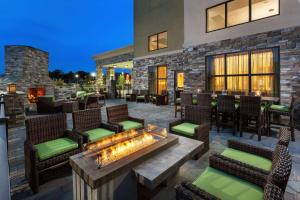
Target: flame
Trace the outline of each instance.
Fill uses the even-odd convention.
[[[109,147],[105,148],[101,150],[97,153],[97,161],[100,166],[104,166],[131,154],[144,148],[148,146],[149,146],[157,141],[152,134],[145,132],[143,133],[142,133],[137,136],[125,141],[121,142]]]

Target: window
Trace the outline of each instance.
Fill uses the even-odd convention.
[[[229,2],[228,1],[227,8],[228,12],[227,21],[227,27],[232,26],[248,22],[249,20],[249,0],[237,0]]]
[[[184,73],[182,72],[177,72],[176,75],[176,88],[182,90],[184,87]]]
[[[149,84],[148,83],[150,94],[155,94],[160,95],[167,90],[167,67],[165,66],[160,66],[156,67],[150,67],[148,68],[149,76],[148,78]]]
[[[206,30],[208,32],[214,31],[233,26],[253,21],[261,19],[272,16],[279,15],[280,11],[280,5],[279,0],[231,0],[215,6],[211,7],[206,10],[207,21],[207,25]]]
[[[223,90],[227,90],[230,92],[243,92],[247,93],[259,91],[266,96],[278,96],[279,87],[277,78],[279,69],[279,48],[272,48],[274,49],[261,50],[246,52],[234,53],[226,54],[222,55],[210,56],[206,58],[207,62],[207,84],[208,90],[213,91],[219,92]]]
[[[279,13],[279,0],[252,0],[251,3],[252,10],[251,15],[251,20],[256,20],[272,16],[280,14]]]
[[[207,11],[207,19],[208,17],[207,26],[207,30],[210,31],[216,30],[220,29],[225,28],[225,4],[218,6],[212,8]]]
[[[161,32],[163,33],[159,33],[154,35],[149,36],[148,43],[149,43],[148,46],[149,51],[153,51],[166,48],[169,46],[167,44],[168,36],[167,32]]]

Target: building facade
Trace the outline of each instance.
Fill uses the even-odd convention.
[[[169,92],[170,102],[173,102],[174,92],[177,89],[189,90],[194,92],[198,90],[220,91],[224,90],[249,93],[259,91],[268,96],[277,96],[281,98],[281,102],[288,104],[292,93],[299,91],[300,55],[300,2],[296,0],[235,0],[231,1],[213,0],[209,1],[201,0],[151,0],[147,1],[135,0],[135,22],[133,72],[134,84],[135,89],[147,89],[152,93],[158,94],[165,90]]]

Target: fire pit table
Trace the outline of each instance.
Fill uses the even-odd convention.
[[[85,152],[71,157],[70,162],[73,172],[73,195],[75,200],[94,199],[149,199],[157,193],[158,189],[162,187],[178,170],[186,161],[192,158],[202,150],[203,146],[202,142],[170,134],[164,129],[153,126],[149,126],[143,130],[137,131],[128,131],[105,138],[99,142],[88,144]]]

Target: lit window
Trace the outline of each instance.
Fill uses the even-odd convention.
[[[246,52],[228,54],[215,56],[211,56],[207,57],[207,79],[209,84],[208,89],[212,91],[217,91],[227,90],[230,92],[242,92],[246,93],[260,91],[262,95],[269,96],[278,96],[278,91],[279,89],[277,77],[278,73],[278,57],[279,52],[278,48],[272,48],[274,49],[261,50]]]
[[[158,34],[158,48],[160,49],[167,48],[167,32],[163,32],[163,33]]]
[[[252,12],[251,17],[252,15],[252,20],[256,20],[264,18],[271,16],[278,15],[279,13],[279,0],[252,0],[251,3],[252,8]]]
[[[149,50],[149,51],[153,51],[161,49],[166,48],[168,47],[167,42],[168,39],[166,38],[168,37],[167,32],[161,32],[163,33],[154,34],[156,35],[149,36],[149,45],[148,43],[149,47],[148,46]]]
[[[177,82],[177,88],[179,89],[183,89],[184,87],[184,73],[182,72],[178,73],[177,74],[177,80],[176,78]]]
[[[250,0],[252,1],[246,0],[230,0],[232,1],[227,1],[221,4],[211,7],[206,10],[207,24],[206,31],[209,32],[241,24],[246,23],[257,20],[272,16],[279,15],[279,11],[280,5],[279,0]],[[251,3],[249,6],[249,1]],[[249,16],[251,12],[251,17]]]
[[[150,36],[149,39],[149,51],[153,51],[158,49],[157,41],[158,43],[157,35],[152,35],[154,36]]]
[[[160,66],[156,67],[150,67],[148,68],[149,74],[148,81],[149,81],[148,85],[150,94],[159,95],[160,95],[166,92],[167,90],[167,67],[165,66]]]
[[[232,26],[244,23],[249,22],[249,0],[236,0],[228,3],[227,8],[228,12],[227,19],[227,27]]]
[[[207,12],[207,31],[212,31],[220,29],[225,28],[225,4],[224,4],[208,9]]]

